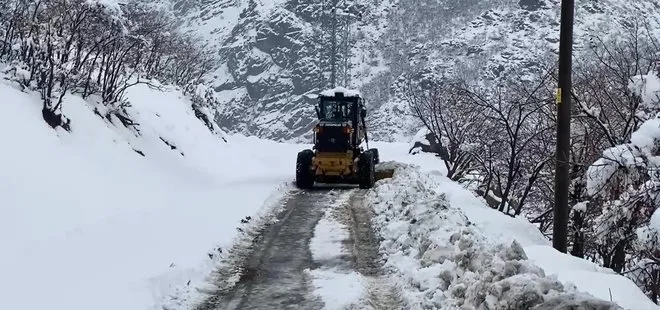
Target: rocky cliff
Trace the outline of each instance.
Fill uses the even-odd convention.
[[[369,122],[378,140],[402,140],[410,137],[420,128],[403,101],[396,97],[391,85],[404,73],[444,75],[456,75],[475,80],[493,80],[504,74],[533,75],[544,61],[555,61],[559,38],[559,0],[340,0],[341,7],[352,9],[348,32],[344,26],[347,17],[338,14],[338,35],[341,40],[337,58],[338,85],[360,89],[368,101],[370,111]],[[329,87],[329,7],[331,0],[171,0],[171,9],[181,20],[181,27],[200,36],[218,56],[217,69],[209,78],[223,100],[217,111],[217,121],[224,129],[278,140],[307,139],[315,116],[311,95]],[[660,10],[655,1],[593,0],[578,0],[576,12],[575,49],[578,53],[592,37],[606,38],[617,34],[617,21],[630,21],[634,18],[656,16]],[[349,52],[343,51],[343,42],[349,42]],[[344,41],[347,32],[350,40]]]

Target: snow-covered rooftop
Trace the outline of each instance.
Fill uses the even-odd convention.
[[[353,90],[342,87],[337,87],[335,88],[326,90],[321,93],[322,96],[335,96],[336,93],[343,93],[345,97],[361,97],[361,93],[357,90]]]

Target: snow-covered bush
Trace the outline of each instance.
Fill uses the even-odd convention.
[[[213,89],[203,84],[198,84],[193,90],[189,92],[191,97],[192,107],[196,117],[204,123],[211,132],[220,136],[226,143],[227,141],[223,131],[219,127],[215,121],[212,111],[219,105],[217,94]]]
[[[596,249],[605,266],[610,267],[619,272],[634,271],[629,275],[644,288],[656,302],[660,292],[657,288],[660,280],[657,276],[660,250],[657,241],[657,233],[660,229],[654,225],[652,219],[660,204],[660,116],[644,122],[631,136],[631,142],[608,149],[602,155],[587,171],[587,192],[594,200],[592,208],[598,208],[600,212],[592,221],[590,226],[594,227],[592,233],[593,239],[589,240]]]
[[[570,231],[571,254],[580,257],[585,257],[622,272],[626,272],[624,253],[632,251],[629,236],[634,233],[634,227],[646,216],[636,210],[642,208],[637,201],[641,193],[634,192],[642,189],[639,183],[643,178],[634,174],[645,175],[644,168],[628,160],[635,160],[637,150],[630,144],[632,135],[646,121],[654,117],[658,110],[656,105],[658,88],[657,65],[658,48],[655,36],[641,20],[631,20],[620,25],[625,34],[613,40],[604,40],[598,37],[592,38],[589,47],[576,61],[574,72],[573,100],[574,106],[572,128],[571,177],[570,204],[579,207],[572,209]]]
[[[437,137],[431,132],[426,128],[421,128],[410,141],[410,146],[409,153],[415,155],[421,152],[434,153],[439,153],[438,148],[439,146]]]
[[[585,190],[589,200],[584,231],[589,244],[585,246],[587,255],[601,261],[604,266],[627,274],[640,285],[656,303],[660,294],[658,287],[660,283],[658,264],[660,260],[660,248],[658,248],[657,232],[660,227],[655,227],[652,220],[660,203],[660,113],[645,121],[630,135],[629,141],[606,149],[599,158],[585,172]],[[660,101],[657,94],[660,89],[660,79],[654,73],[632,77],[627,87],[639,101],[640,109],[633,117],[638,120],[643,120],[651,113],[660,111]]]

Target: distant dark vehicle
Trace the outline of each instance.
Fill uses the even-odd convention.
[[[360,188],[372,188],[376,180],[375,165],[379,163],[379,154],[377,149],[368,147],[367,127],[365,121],[367,111],[363,99],[357,91],[353,91],[342,88],[338,88],[322,92],[318,97],[318,104],[316,108],[318,122],[314,129],[314,145],[313,150],[304,150],[298,153],[296,168],[296,185],[303,189],[309,189],[314,187],[315,182],[324,183],[335,183],[358,184]],[[362,142],[366,143],[366,150],[361,147]]]

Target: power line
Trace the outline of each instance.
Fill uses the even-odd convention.
[[[325,69],[324,71],[325,66],[324,59],[325,59],[323,51],[325,51],[324,44],[325,46],[325,30],[326,8],[327,0],[321,0],[321,8],[319,16],[321,28],[320,29],[320,33],[318,37],[319,39],[317,43],[316,49],[318,49],[319,53],[318,58],[319,80],[318,79],[319,84],[318,87],[321,91],[325,86]]]

